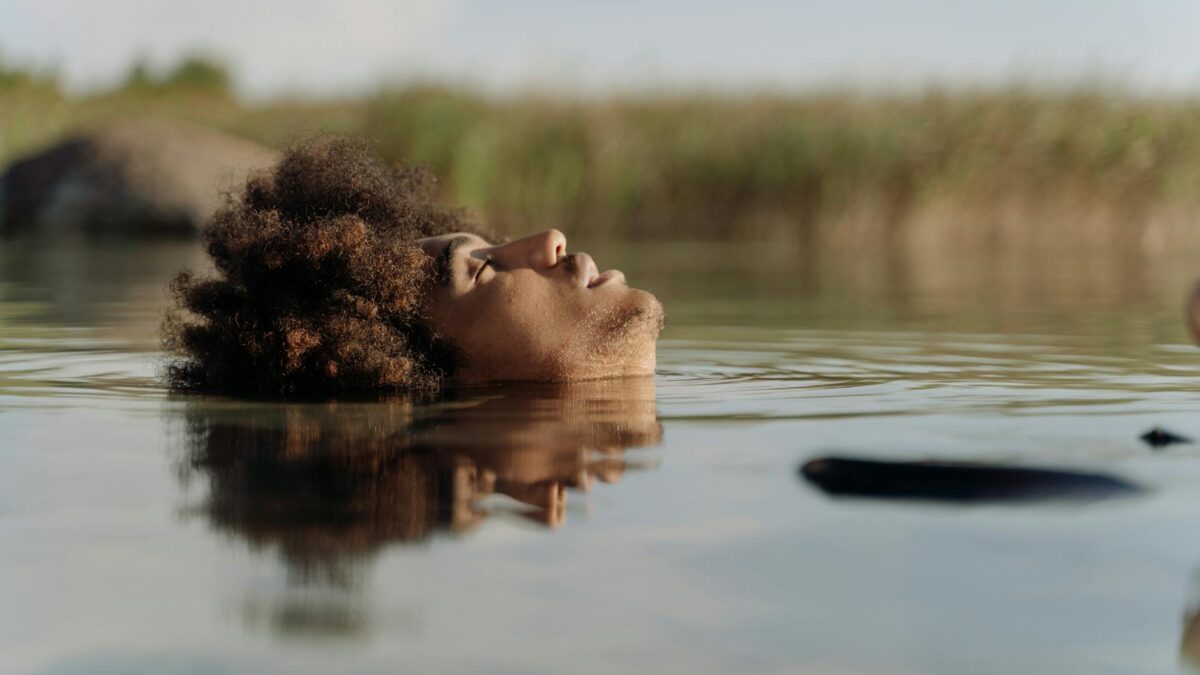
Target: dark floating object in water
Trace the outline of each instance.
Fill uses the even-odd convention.
[[[1168,431],[1159,427],[1155,427],[1139,437],[1147,444],[1155,448],[1161,448],[1172,444],[1187,443],[1193,443],[1192,439]]]
[[[1140,486],[1109,475],[1061,470],[1028,468],[978,463],[959,463],[928,461],[883,461],[830,457],[811,460],[801,466],[800,474],[829,495],[886,499],[935,501],[968,504],[1062,501],[1085,501],[1138,494],[1144,491]]]

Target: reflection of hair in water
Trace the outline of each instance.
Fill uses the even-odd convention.
[[[654,413],[652,383],[648,401],[639,390],[625,400],[614,395],[576,399],[560,396],[565,387],[543,388],[533,395],[468,398],[416,411],[406,402],[255,405],[223,410],[200,403],[188,407],[186,473],[205,477],[209,496],[201,509],[216,528],[242,536],[257,547],[277,547],[292,573],[304,578],[350,584],[355,565],[390,543],[421,541],[439,529],[456,531],[468,528],[484,516],[476,504],[481,497],[501,492],[533,508],[521,510],[550,526],[561,521],[565,487],[585,487],[591,477],[608,483],[620,477],[626,466],[622,453],[627,446],[657,444],[662,432]]]
[[[1187,597],[1180,640],[1179,653],[1183,665],[1187,666],[1186,672],[1200,672],[1200,568],[1194,569],[1187,585]]]
[[[438,469],[436,453],[412,447],[409,408],[406,404],[380,404],[368,406],[302,405],[269,408],[251,416],[231,419],[201,414],[189,414],[189,468],[206,476],[210,491],[204,510],[216,527],[235,532],[258,546],[277,545],[293,572],[338,576],[340,564],[369,554],[388,541],[410,541],[423,538],[438,521],[449,495],[444,473]]]

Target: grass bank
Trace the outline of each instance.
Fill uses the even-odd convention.
[[[373,140],[386,158],[426,165],[441,178],[447,198],[467,205],[502,231],[554,226],[595,236],[707,239],[770,239],[848,247],[895,243],[970,242],[985,245],[1056,243],[1157,248],[1200,243],[1200,100],[1140,98],[1101,90],[1038,92],[1020,89],[938,92],[906,96],[869,96],[846,93],[747,97],[682,95],[576,100],[535,97],[490,99],[465,91],[428,87],[383,92],[356,100],[275,101],[247,106],[228,94],[227,82],[193,84],[135,79],[111,91],[83,97],[64,96],[54,80],[0,70],[0,161],[7,161],[87,123],[130,115],[177,119],[217,128],[276,146],[317,130],[362,134]]]

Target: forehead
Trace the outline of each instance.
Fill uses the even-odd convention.
[[[466,246],[485,246],[490,245],[487,241],[475,234],[464,232],[454,232],[441,235],[420,239],[416,242],[426,254],[432,257],[437,257],[441,255],[450,242],[461,239]]]

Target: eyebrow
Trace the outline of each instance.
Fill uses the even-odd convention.
[[[452,279],[452,272],[451,268],[454,252],[461,246],[469,241],[470,237],[463,235],[452,237],[437,259],[435,272],[438,285],[443,286],[449,286]]]

